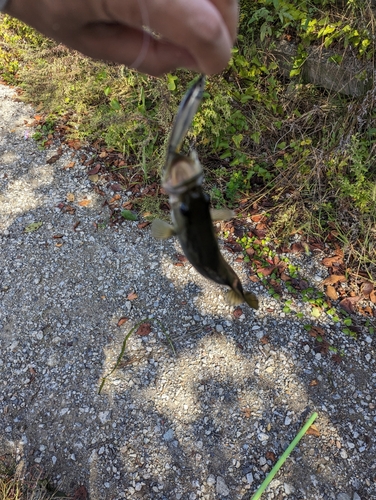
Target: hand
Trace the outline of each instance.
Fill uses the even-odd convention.
[[[42,33],[63,43],[91,57],[120,63],[152,75],[158,75],[182,67],[206,74],[218,73],[226,66],[231,54],[231,48],[236,36],[238,17],[238,0],[36,0],[10,0],[4,11],[32,26]]]

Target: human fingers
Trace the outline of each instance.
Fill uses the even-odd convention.
[[[113,22],[126,23],[135,28],[145,25],[165,39],[177,46],[184,47],[196,61],[200,71],[207,74],[219,72],[225,67],[231,55],[231,49],[236,32],[237,16],[237,10],[234,6],[235,0],[173,0],[129,0],[125,2],[121,0],[103,0],[104,11]],[[222,17],[226,15],[226,21]]]
[[[95,58],[117,62],[151,75],[156,76],[184,67],[196,71],[200,71],[197,63],[187,50],[164,40],[158,40],[145,31],[117,24],[107,24],[102,23],[95,25],[91,25],[76,33],[66,43],[77,48],[87,55]]]

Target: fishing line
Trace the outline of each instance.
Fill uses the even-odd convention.
[[[148,34],[148,31],[152,32],[149,26],[149,18],[148,11],[145,0],[138,0],[139,5],[141,14],[142,24],[143,39],[141,48],[139,54],[132,64],[129,65],[129,67],[136,69],[140,66],[145,59],[150,45],[150,38],[151,34]]]

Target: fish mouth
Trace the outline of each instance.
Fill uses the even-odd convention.
[[[167,193],[178,195],[184,193],[193,188],[201,185],[203,181],[203,173],[201,165],[199,162],[192,158],[179,155],[175,155],[175,160],[168,170],[168,175],[163,180],[162,185]]]

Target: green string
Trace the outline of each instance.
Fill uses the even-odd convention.
[[[276,474],[304,435],[317,417],[319,415],[315,412],[314,412],[291,443],[274,466],[273,468],[252,498],[252,500],[258,500],[266,489]]]

